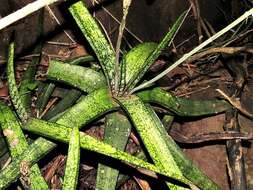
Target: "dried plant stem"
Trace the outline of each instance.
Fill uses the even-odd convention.
[[[227,166],[230,179],[230,183],[231,190],[247,190],[247,183],[245,169],[244,155],[242,145],[241,139],[235,139],[233,140],[228,140],[226,143],[227,152],[228,160]],[[233,76],[234,74],[234,81],[230,89],[234,92],[233,93],[232,97],[240,102],[241,97],[245,84],[247,77],[246,73],[246,69],[236,62],[232,61],[227,61],[229,62],[225,62]],[[239,111],[234,108],[233,108],[225,112],[225,117],[224,130],[230,132],[240,132],[241,127],[239,122],[238,119],[238,112]]]
[[[179,132],[175,130],[171,130],[169,134],[171,135],[173,139],[181,143],[192,144],[196,144],[210,141],[214,141],[237,140],[249,140],[253,139],[253,134],[249,133],[244,133],[233,131],[218,132],[204,133],[198,134],[191,136],[185,136]]]
[[[243,47],[218,47],[214,48],[211,48],[207,49],[204,51],[198,53],[194,55],[188,59],[187,58],[187,62],[192,62],[201,58],[208,55],[217,53],[234,54],[242,52],[244,52],[248,53],[253,54],[253,48]]]
[[[230,24],[208,39],[196,47],[191,51],[185,54],[178,60],[173,64],[161,73],[152,79],[148,81],[133,89],[131,92],[132,93],[136,91],[144,88],[150,85],[156,81],[160,79],[175,68],[181,64],[185,61],[190,57],[206,46],[208,45],[221,36],[246,19],[250,16],[253,15],[253,8],[248,11],[247,11],[241,16]]]
[[[243,106],[240,100],[240,99],[237,98],[232,96],[233,97],[231,97],[221,90],[220,89],[216,89],[217,93],[218,92],[237,109],[250,118],[253,118],[253,113],[252,113],[245,108],[245,106]]]
[[[120,74],[119,64],[120,50],[123,34],[125,28],[126,22],[126,16],[127,18],[129,8],[131,4],[132,0],[124,0],[123,3],[123,15],[119,28],[119,32],[117,41],[116,46],[115,54],[116,58],[115,67],[115,89],[117,92],[119,88]]]
[[[37,0],[36,2],[30,3],[17,11],[7,16],[0,19],[0,30],[21,19],[34,12],[47,5],[49,5],[53,3],[59,1],[57,0]]]
[[[244,156],[242,148],[242,144],[241,139],[235,139],[231,140],[228,140],[226,143],[227,152],[228,160],[227,166],[230,179],[231,186],[231,190],[247,190],[247,184],[245,170]],[[225,120],[224,129],[225,131],[234,132],[240,133],[240,126],[238,120],[238,111],[235,109],[231,109],[225,113]]]

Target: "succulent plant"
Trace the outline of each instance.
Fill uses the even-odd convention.
[[[14,112],[1,101],[0,106],[0,124],[7,139],[13,162],[0,172],[0,189],[7,188],[11,183],[20,178],[23,185],[36,189],[48,189],[43,179],[39,173],[39,169],[36,162],[56,146],[56,140],[70,144],[63,184],[63,189],[76,189],[79,168],[80,148],[86,149],[127,163],[134,167],[146,169],[163,176],[169,189],[186,189],[193,185],[206,190],[221,189],[196,166],[188,159],[167,132],[152,106],[153,103],[166,109],[171,117],[175,115],[187,117],[212,115],[226,111],[230,106],[227,102],[220,100],[196,101],[177,97],[166,91],[154,86],[135,92],[134,88],[143,81],[143,76],[165,48],[170,44],[184,20],[186,12],[180,16],[159,44],[151,42],[141,44],[135,47],[123,56],[119,63],[119,68],[116,67],[116,54],[104,36],[96,22],[82,1],[70,5],[69,10],[74,19],[95,53],[95,58],[89,56],[66,62],[51,60],[47,73],[47,78],[63,82],[74,87],[65,96],[43,119],[33,118],[29,112],[29,107],[16,85],[13,66],[14,54],[14,42],[9,46],[8,78],[11,100],[15,109]],[[145,147],[153,163],[148,162],[124,152],[125,147],[132,127],[134,127]],[[99,163],[96,185],[96,189],[107,190],[116,188],[119,171]],[[104,141],[100,141],[84,133],[79,130],[91,122],[102,117],[105,117],[105,134]],[[101,64],[102,72],[97,71],[92,68],[84,67],[78,64],[90,59],[95,59]],[[41,136],[30,145],[26,141],[23,130],[37,134]],[[55,85],[52,81],[47,88],[51,92]],[[20,168],[21,164],[27,168],[27,172],[21,172]],[[52,143],[49,139],[55,140]]]

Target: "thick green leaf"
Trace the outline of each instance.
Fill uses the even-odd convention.
[[[5,106],[3,102],[0,101],[0,126],[2,127],[3,133],[5,136],[8,143],[9,148],[12,159],[16,159],[19,156],[28,148],[28,144],[24,134],[21,128],[19,121],[9,107]],[[30,179],[31,185],[30,183],[32,189],[48,189],[47,183],[45,181],[40,172],[40,170],[37,164],[33,166],[32,166],[30,170]]]
[[[68,154],[65,171],[63,186],[63,190],[76,190],[76,186],[77,186],[80,160],[80,140],[79,131],[78,127],[74,127],[72,130],[69,142],[69,147]]]
[[[11,155],[14,159],[16,157],[23,152],[23,150],[27,148],[28,146],[28,144],[20,126],[19,120],[16,117],[9,107],[5,106],[5,105],[1,100],[0,103],[0,125],[3,131],[4,136],[5,136],[8,143]]]
[[[194,184],[203,189],[209,190],[220,189],[219,187],[206,176],[188,159],[186,157],[164,128],[161,122],[153,110],[149,106],[145,106],[143,102],[139,98],[135,96],[131,96],[131,97],[119,99],[125,110],[128,114],[135,126],[137,131],[144,143],[151,157],[156,165],[160,168],[164,169],[169,172],[176,173],[176,179],[177,179],[188,184],[190,183],[184,178],[186,178]]]
[[[13,160],[5,169],[1,171],[0,176],[0,189],[2,190],[8,188],[8,187],[11,183],[16,181],[20,175],[20,166],[22,162],[28,164],[28,167],[30,167],[52,150],[56,145],[42,138],[39,138],[31,144],[18,158]],[[34,190],[40,190],[49,189],[47,188],[43,188],[37,184],[33,184],[35,185],[31,188]]]
[[[114,102],[109,93],[107,89],[100,89],[82,98],[78,103],[71,107],[68,111],[63,114],[57,122],[59,124],[75,127],[76,126],[81,127],[86,123],[87,123],[104,114],[109,111],[117,109],[118,105]]]
[[[73,81],[72,76],[76,74],[76,73],[72,74],[74,73],[68,75],[66,68],[66,67],[60,68],[62,67],[61,65],[66,63],[72,65],[81,65],[82,63],[86,63],[95,59],[91,56],[84,56],[76,58],[66,61],[52,60],[49,65],[50,73],[54,73],[52,77],[57,79],[59,75],[60,76],[63,81],[66,79],[61,77],[67,77],[66,81],[71,80],[69,81]],[[61,112],[66,108],[74,103],[80,95],[80,94],[77,90],[73,89],[72,91],[67,94],[64,98],[65,99],[61,101],[56,105],[53,110],[45,114],[43,118],[47,118],[48,119],[56,115]],[[36,106],[37,110],[41,113],[44,109],[48,102],[54,90],[56,85],[53,83],[49,83],[44,86],[42,92],[39,94]],[[84,84],[88,84],[88,85],[92,83],[91,78],[96,76],[99,78],[93,80],[98,82],[95,83],[99,86],[103,83],[105,83],[104,79],[100,80],[103,76],[98,74],[94,71],[95,72],[91,72],[93,76],[86,75],[84,75],[88,77],[88,82]],[[90,89],[84,87],[81,89],[84,89],[89,92],[99,87],[93,86],[92,85]],[[56,73],[60,71],[58,70],[63,68],[65,75],[59,74],[57,77]],[[73,86],[77,86],[77,85],[74,81]],[[82,80],[86,81],[86,78]]]
[[[79,27],[82,32],[93,49],[103,69],[109,86],[113,87],[114,86],[113,81],[115,74],[114,67],[115,69],[115,53],[105,38],[95,20],[89,12],[82,1],[73,4],[69,9],[69,10]]]
[[[43,85],[43,89],[39,95],[36,103],[36,107],[39,113],[41,113],[43,111],[47,104],[56,86],[54,83],[50,83],[48,84],[41,84]]]
[[[141,167],[161,174],[166,176],[170,176],[166,172],[149,163],[145,162],[126,153],[119,151],[110,145],[97,140],[83,133],[80,133],[80,146],[85,149],[103,154],[113,158],[121,160],[137,166],[137,167]],[[27,124],[22,126],[23,129],[28,130],[32,132],[64,142],[68,142],[72,129],[64,126],[52,123],[48,123],[44,121],[35,119],[30,119]],[[11,165],[11,168],[6,169],[3,173],[0,173],[1,178],[0,180],[0,186],[5,187],[7,186],[14,180],[19,176],[19,165]],[[55,146],[57,145],[47,140],[43,139],[43,142],[36,144],[38,150],[39,150],[38,154],[31,154],[31,157],[29,157],[30,153],[26,152],[25,151],[25,155],[30,159],[29,161],[33,159],[37,160],[41,158],[41,155],[48,151],[48,152],[52,149],[52,145]],[[31,161],[31,165],[35,162]],[[11,175],[11,177],[8,176]]]
[[[39,94],[38,99],[36,105],[37,110],[41,113],[44,109],[48,102],[55,88],[55,84],[53,83],[49,83],[44,86],[42,92]],[[56,62],[64,64],[65,63],[67,63],[73,65],[80,65],[83,63],[89,62],[90,61],[94,61],[94,58],[91,56],[80,56],[82,57],[75,58],[71,60],[66,61],[62,61],[56,60],[58,61],[53,60],[52,62]],[[59,113],[61,109],[65,106],[60,105],[59,108],[56,109]],[[61,104],[65,105],[66,99],[68,98],[66,98],[62,104],[61,102]],[[51,61],[49,65],[50,67],[51,63]]]
[[[129,83],[130,80],[136,77],[139,73],[146,63],[147,58],[150,56],[153,51],[157,48],[158,44],[150,42],[151,43],[144,43],[137,46],[132,49],[126,54],[124,55],[122,60],[121,63],[122,70],[121,77],[120,90],[123,91],[126,84]]]
[[[122,151],[120,151],[108,144],[98,140],[84,133],[80,132],[80,147],[84,149],[96,152],[110,157],[119,160],[135,165],[135,166],[149,170],[165,176],[174,178],[178,175],[175,173],[169,173],[168,171],[146,162],[131,155]],[[42,120],[36,119],[30,119],[27,124],[22,126],[24,130],[27,130],[34,133],[63,142],[68,143],[72,129],[63,125],[60,125],[55,123],[47,122]]]
[[[82,94],[82,92],[76,89],[70,89],[63,98],[51,109],[42,117],[43,119],[48,120],[52,118],[58,114],[63,112],[69,108],[71,106],[79,99]]]
[[[67,63],[63,63],[59,61],[51,61],[48,69],[47,76],[54,79],[66,82],[66,83],[71,85],[84,91],[85,92],[91,92],[102,87],[106,86],[106,82],[102,74],[99,73],[91,69],[84,67],[76,65],[72,65]]]
[[[14,42],[11,42],[9,46],[8,53],[7,72],[8,81],[10,97],[11,97],[11,100],[20,119],[24,122],[28,119],[28,114],[24,104],[23,103],[16,84],[14,66]]]
[[[127,99],[120,99],[120,102],[132,120],[136,128],[138,133],[141,137],[144,143],[146,148],[155,164],[160,168],[166,169],[169,173],[176,173],[176,179],[182,182],[189,183],[184,177],[182,173],[176,163],[169,149],[168,149],[164,139],[162,138],[159,130],[157,130],[157,125],[161,124],[150,115],[150,108],[145,106],[137,97],[132,97]]]
[[[15,158],[21,154],[28,146],[26,139],[20,127],[19,121],[17,119],[10,109],[0,102],[0,112],[1,116],[0,123],[4,131],[3,132],[7,139],[11,153],[11,157]],[[11,42],[9,46],[8,56],[7,73],[8,78],[9,90],[12,102],[20,119],[24,122],[26,122],[28,118],[28,114],[23,101],[22,100],[16,85],[14,67],[14,42]],[[45,181],[41,175],[40,171],[37,165],[33,166],[30,172],[31,172],[30,176],[31,184],[22,184],[29,186],[34,189],[48,189],[47,185]]]
[[[231,108],[231,105],[225,101],[221,100],[205,100],[201,101],[197,100],[193,100],[182,98],[177,97],[166,91],[159,88],[155,88],[151,90],[147,90],[137,93],[137,96],[141,98],[143,102],[150,102],[158,104],[169,110],[177,115],[182,116],[200,116],[216,114],[223,112]]]
[[[175,36],[179,30],[187,14],[187,12],[183,12],[173,25],[169,31],[162,40],[156,48],[150,55],[146,60],[144,65],[143,63],[141,68],[140,66],[138,73],[136,70],[135,73],[135,74],[128,83],[127,85],[127,89],[131,90],[131,89],[135,87],[135,86],[140,80],[142,78],[149,68],[155,61],[158,58],[162,51],[163,50],[171,44]]]
[[[126,117],[118,113],[113,113],[106,116],[106,121],[105,132],[103,141],[111,145],[119,150],[124,151],[126,145],[131,131],[131,125]],[[112,168],[106,165],[100,164],[99,163],[98,168],[96,182],[96,190],[115,190],[119,173],[119,172],[116,168]]]

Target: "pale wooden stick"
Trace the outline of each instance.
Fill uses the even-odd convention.
[[[7,16],[0,19],[0,30],[19,20],[36,11],[43,7],[51,4],[60,0],[37,0],[37,1],[30,3],[17,11]]]

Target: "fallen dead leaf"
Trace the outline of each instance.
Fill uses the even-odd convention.
[[[1,88],[0,89],[0,97],[8,97],[9,92],[8,91],[8,87],[9,86],[5,85]]]
[[[81,56],[88,55],[87,51],[86,50],[83,46],[79,45],[77,45],[72,51],[72,57],[77,57]]]
[[[142,190],[151,190],[151,188],[148,182],[145,180],[134,176],[134,178]]]

